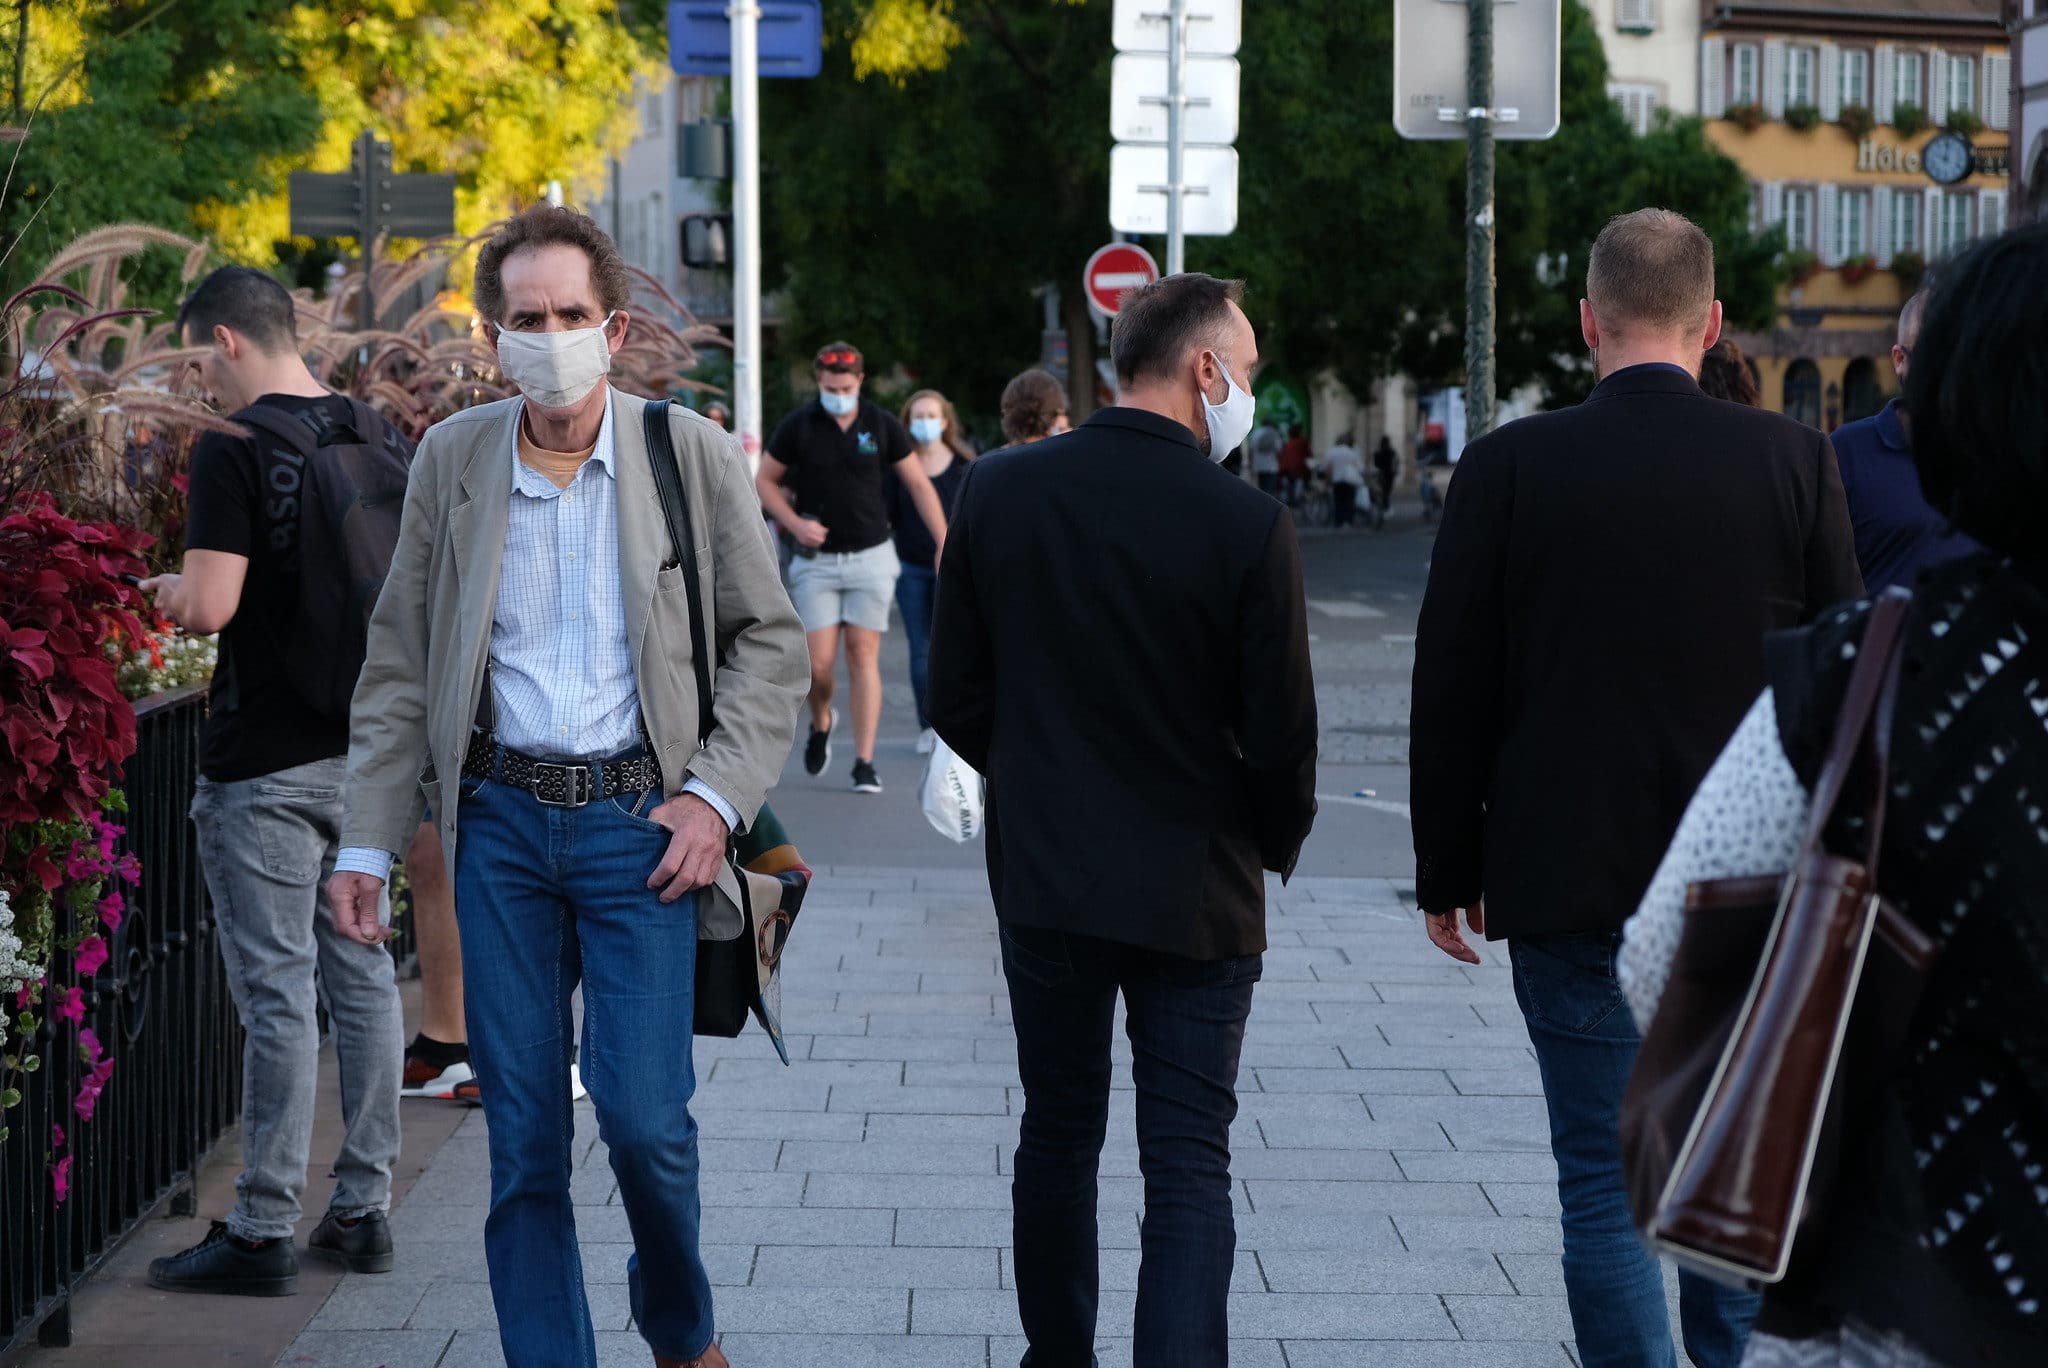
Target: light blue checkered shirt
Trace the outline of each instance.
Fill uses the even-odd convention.
[[[492,628],[490,648],[495,737],[509,749],[546,758],[577,760],[607,757],[633,747],[641,738],[637,683],[627,634],[619,574],[614,403],[608,403],[593,453],[564,489],[519,459],[517,424],[512,439],[513,488],[508,511],[507,539]],[[388,877],[392,853],[354,848],[341,851],[335,868]],[[711,805],[734,831],[739,829],[738,812],[722,795],[692,776],[683,787]]]

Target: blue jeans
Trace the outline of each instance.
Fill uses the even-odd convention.
[[[1517,939],[1509,944],[1516,995],[1534,1046],[1549,1114],[1562,1212],[1563,1270],[1582,1368],[1673,1368],[1676,1362],[1661,1267],[1635,1228],[1624,1184],[1618,1130],[1621,1104],[1640,1038],[1614,975],[1619,934],[1594,933]],[[1682,1337],[1688,1356],[1700,1368],[1737,1368],[1761,1300],[1756,1295],[1683,1271],[1680,1275]]]
[[[656,1353],[686,1361],[701,1355],[715,1337],[711,1288],[699,1251],[700,1206],[697,1128],[687,1106],[696,1086],[691,1049],[697,921],[694,897],[663,905],[645,883],[669,841],[667,831],[642,815],[654,794],[604,796],[579,809],[551,807],[500,782],[462,781],[455,887],[470,1048],[488,1120],[492,1189],[484,1242],[507,1368],[594,1368],[597,1361],[569,1186],[575,1162],[569,1064],[574,1033],[570,999],[580,980],[585,1000],[580,1061],[634,1240],[627,1271],[634,1323]]]
[[[931,567],[905,562],[895,586],[896,600],[904,622],[917,720],[921,730],[929,727],[926,709],[929,655],[936,598],[937,573]]]
[[[1222,1368],[1228,1357],[1227,1301],[1236,1247],[1229,1166],[1229,1131],[1237,1110],[1235,1083],[1260,955],[1201,962],[1086,936],[1004,925],[1000,934],[1025,1098],[1013,1186],[1015,1271],[1020,1317],[1029,1345],[1022,1368],[1090,1368],[1098,1304],[1097,1170],[1106,1128],[1111,1079],[1111,1037],[1117,993],[1122,990],[1133,1053],[1137,1135],[1145,1196],[1132,1364],[1137,1368]]]

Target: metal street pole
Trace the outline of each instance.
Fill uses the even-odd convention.
[[[1493,93],[1493,0],[1468,0],[1467,218],[1466,443],[1472,442],[1492,430],[1495,414],[1495,251]]]
[[[1184,214],[1183,151],[1185,94],[1183,88],[1187,20],[1184,0],[1171,0],[1169,19],[1167,115],[1168,119],[1167,165],[1167,256],[1165,274],[1172,275],[1184,272]]]
[[[376,313],[372,286],[375,244],[379,228],[379,206],[378,141],[373,131],[366,130],[360,134],[356,144],[356,153],[359,176],[358,191],[359,224],[358,237],[364,279],[359,297],[359,324],[362,331],[368,332],[376,326]]]
[[[750,464],[758,465],[762,427],[761,400],[761,291],[760,254],[758,26],[761,11],[757,0],[733,0],[727,12],[731,20],[731,99],[733,150],[733,242],[734,414],[736,431],[748,451]]]

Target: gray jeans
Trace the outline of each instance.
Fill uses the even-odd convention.
[[[241,1144],[245,1163],[228,1228],[244,1239],[290,1238],[299,1218],[309,1159],[318,1072],[317,1006],[324,988],[339,1064],[345,1128],[330,1210],[347,1218],[389,1207],[392,1168],[400,1148],[399,1099],[403,1045],[402,1011],[391,957],[384,949],[357,944],[337,930],[324,887],[338,852],[346,761],[337,757],[238,782],[200,780],[192,811],[231,990],[245,1031]]]

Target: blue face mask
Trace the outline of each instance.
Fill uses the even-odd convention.
[[[859,402],[858,393],[839,394],[821,391],[819,396],[820,402],[827,413],[835,417],[844,417],[852,414],[857,410]]]
[[[912,437],[919,445],[929,445],[940,440],[944,433],[944,421],[939,418],[920,417],[910,421],[909,430]]]

